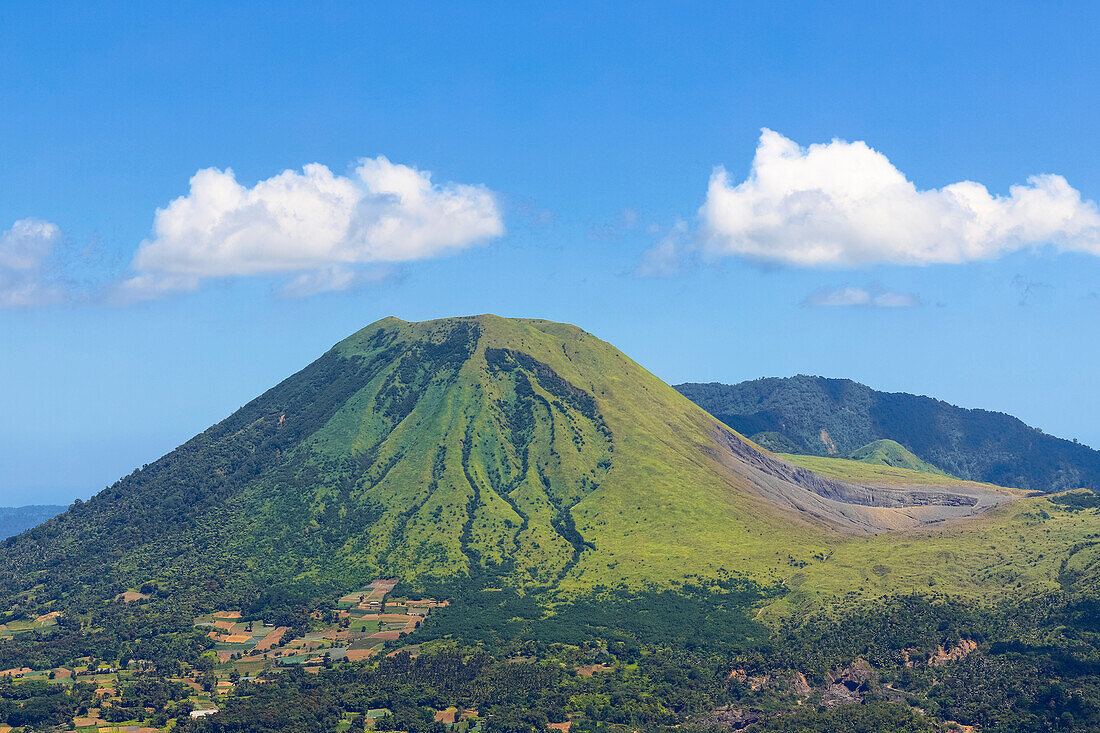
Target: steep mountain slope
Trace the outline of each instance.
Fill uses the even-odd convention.
[[[51,505],[29,505],[17,507],[0,507],[0,539],[18,534],[64,511],[66,507]]]
[[[871,442],[886,439],[896,441],[921,459],[948,473],[971,480],[1038,491],[1056,491],[1081,487],[1100,488],[1100,452],[1079,444],[1050,436],[1006,414],[960,408],[938,400],[902,393],[882,393],[852,381],[799,375],[791,378],[766,378],[734,385],[692,383],[677,386],[680,392],[731,427],[777,452],[817,455],[844,455]]]
[[[481,316],[415,323],[386,318],[343,341],[309,366],[171,453],[38,528],[0,544],[0,586],[8,597],[33,589],[35,598],[111,597],[122,590],[155,581],[165,593],[205,604],[234,604],[275,596],[309,597],[387,574],[424,582],[475,577],[527,587],[581,588],[603,583],[665,581],[727,568],[775,581],[777,547],[807,553],[838,532],[871,533],[981,512],[1009,497],[994,491],[871,489],[819,476],[763,453],[611,346],[571,325]]]

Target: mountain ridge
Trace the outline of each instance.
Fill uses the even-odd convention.
[[[880,392],[851,380],[800,375],[786,378],[770,377],[729,385],[718,383],[684,383],[675,388],[736,430],[782,452],[824,456],[846,454],[876,440],[893,439],[920,458],[945,472],[970,480],[1045,492],[1100,487],[1100,453],[1082,444],[1050,436],[1005,413],[958,407],[934,398],[908,394]]]

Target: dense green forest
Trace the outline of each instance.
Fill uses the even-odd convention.
[[[709,589],[688,586],[677,593],[602,595],[542,618],[528,612],[526,621],[516,624],[523,600],[505,596],[467,606],[460,598],[451,610],[433,617],[423,630],[422,649],[438,649],[412,661],[399,656],[374,665],[323,672],[319,677],[289,675],[259,695],[235,700],[224,717],[197,725],[198,730],[237,731],[295,730],[257,725],[258,708],[274,716],[280,700],[299,699],[322,708],[311,713],[336,719],[343,713],[387,706],[395,711],[394,729],[432,731],[431,718],[414,708],[470,707],[489,713],[488,731],[544,730],[545,723],[573,719],[578,730],[657,729],[675,726],[698,730],[737,727],[750,720],[752,731],[932,731],[947,719],[995,733],[1092,730],[1100,725],[1100,598],[1091,589],[1083,592],[1068,577],[1065,590],[1026,602],[979,609],[939,596],[896,597],[878,604],[854,604],[839,613],[794,621],[767,635],[743,613],[759,590],[734,580]],[[938,652],[957,647],[963,639],[974,643],[971,654],[930,663]],[[608,672],[585,677],[571,671],[585,664],[603,664]],[[798,685],[798,672],[805,676],[808,687]]]
[[[436,709],[476,710],[486,733],[547,731],[547,724],[568,721],[581,733],[628,733],[633,730],[746,730],[755,732],[940,731],[945,720],[978,727],[986,733],[1096,730],[1100,723],[1100,596],[1066,577],[1064,590],[1023,601],[980,608],[938,595],[896,597],[875,603],[855,602],[832,613],[790,621],[770,631],[751,620],[752,603],[767,591],[732,578],[713,586],[649,592],[604,589],[577,603],[555,608],[509,592],[469,588],[455,593],[451,605],[432,615],[417,634],[418,657],[404,651],[359,663],[331,662],[311,674],[294,667],[262,674],[258,682],[228,675],[236,684],[219,699],[220,714],[191,720],[187,689],[172,678],[188,666],[207,671],[201,679],[212,687],[228,673],[211,668],[201,640],[168,648],[137,647],[131,641],[101,655],[102,664],[123,665],[136,652],[158,660],[121,686],[120,700],[108,710],[109,719],[140,721],[196,733],[361,730],[367,710],[386,709],[373,728],[418,733],[444,733],[446,726],[433,720]],[[37,681],[11,682],[0,679],[0,722],[42,731],[55,729],[97,703],[92,684]],[[132,620],[119,619],[124,636],[137,631]]]
[[[715,581],[661,589],[600,588],[564,603],[552,594],[532,595],[490,585],[500,579],[490,576],[431,589],[451,603],[431,614],[412,637],[386,642],[395,653],[360,662],[327,662],[312,674],[295,667],[273,668],[250,681],[211,660],[211,640],[171,613],[172,601],[148,587],[149,599],[140,605],[115,602],[63,622],[54,631],[0,641],[0,667],[64,668],[83,658],[109,669],[126,669],[140,658],[143,669],[121,681],[118,701],[102,709],[105,720],[132,721],[197,733],[361,730],[367,710],[388,709],[374,724],[375,730],[445,733],[434,712],[449,707],[477,710],[485,733],[547,731],[547,724],[570,721],[579,733],[628,733],[633,730],[746,730],[755,732],[940,731],[947,720],[997,733],[1095,730],[1100,724],[1100,599],[1089,567],[1066,565],[1059,591],[984,606],[936,593],[868,599],[855,596],[835,607],[767,626],[755,620],[757,605],[788,593],[732,575]],[[102,704],[89,682],[15,681],[0,677],[0,722],[39,731],[61,730],[83,711]],[[221,713],[197,721],[189,716],[191,691],[178,680],[189,669],[210,689],[226,678],[236,683],[217,700]],[[297,635],[317,627],[317,612],[326,604],[288,599]],[[1059,497],[1070,511],[1096,512],[1095,495]]]
[[[1004,413],[960,408],[932,398],[902,393],[883,393],[849,380],[800,375],[788,378],[765,378],[733,385],[714,383],[689,383],[676,386],[680,392],[736,430],[759,441],[763,446],[777,452],[844,456],[876,440],[892,439],[925,461],[950,474],[967,479],[1032,490],[1048,492],[1084,487],[1100,489],[1100,451],[1043,433]]]

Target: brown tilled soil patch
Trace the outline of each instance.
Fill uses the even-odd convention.
[[[933,666],[939,666],[962,658],[966,656],[977,648],[977,643],[969,639],[963,639],[954,647],[949,650],[945,650],[942,646],[930,657],[928,663]]]
[[[395,640],[399,639],[402,632],[401,630],[391,630],[389,631],[382,631],[371,634],[369,638],[385,640]]]
[[[398,582],[396,579],[386,579],[374,581],[371,585],[371,589],[364,600],[369,601],[373,600],[377,601],[381,601],[383,597],[391,592]]]
[[[289,631],[289,627],[284,627],[280,626],[270,632],[256,645],[255,649],[262,652],[270,649],[276,646],[282,639],[285,634]]]
[[[954,726],[954,730],[958,731],[958,733],[978,733],[978,728],[974,726],[960,724],[955,721],[944,721],[944,724],[948,726]]]
[[[366,659],[375,654],[374,649],[349,649],[346,653],[346,659],[350,661],[360,661]]]
[[[219,611],[212,614],[213,618],[234,619],[240,619],[243,615],[238,611]]]
[[[10,676],[14,679],[33,672],[30,668],[23,667],[21,668],[16,668],[0,671],[0,676]]]
[[[440,710],[436,712],[434,718],[435,722],[441,722],[447,724],[451,724],[455,723],[458,712],[457,708],[450,707],[444,710]]]
[[[578,667],[576,671],[579,676],[592,676],[597,673],[610,671],[612,667],[602,664],[595,664],[579,667]]]

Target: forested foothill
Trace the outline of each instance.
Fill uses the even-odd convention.
[[[782,453],[849,456],[875,441],[891,440],[937,468],[960,478],[1043,492],[1061,491],[1083,487],[1100,489],[1100,452],[1080,443],[1051,436],[1007,414],[979,409],[965,409],[934,398],[904,393],[881,392],[851,380],[802,375],[786,378],[766,378],[729,385],[717,383],[685,383],[675,388],[734,429],[750,437],[767,449]]]

